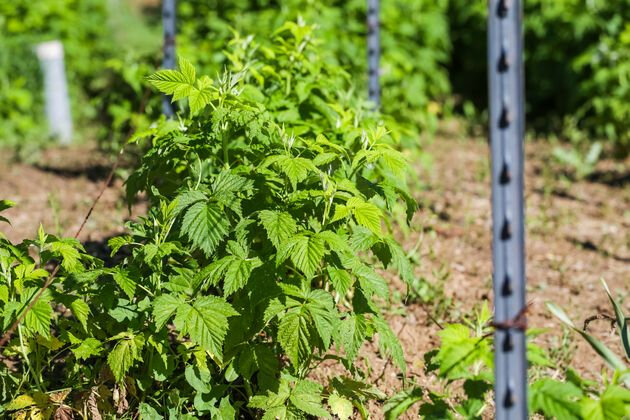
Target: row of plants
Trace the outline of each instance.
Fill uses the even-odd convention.
[[[375,267],[390,268],[407,280],[413,274],[405,253],[391,235],[392,210],[402,204],[412,215],[415,203],[410,199],[404,181],[406,164],[385,127],[348,93],[348,74],[322,60],[313,46],[312,27],[289,22],[277,32],[273,44],[263,47],[247,37],[234,40],[229,67],[217,79],[198,75],[192,63],[180,57],[178,70],[157,71],[148,81],[183,104],[178,120],[161,120],[134,138],[134,142],[148,136],[152,142],[127,184],[130,197],[143,190],[152,204],[147,215],[128,225],[129,235],[113,238],[108,245],[123,261],[111,266],[85,252],[79,242],[39,232],[38,238],[15,245],[2,238],[0,245],[0,305],[4,332],[19,317],[48,276],[47,266],[61,264],[55,282],[34,305],[3,352],[1,369],[3,409],[17,418],[125,417],[190,419],[197,418],[298,418],[340,416],[354,408],[367,414],[366,402],[378,394],[364,379],[364,372],[353,364],[364,342],[378,338],[380,352],[406,370],[401,345],[383,317],[379,302],[389,299],[388,284]],[[322,385],[308,378],[312,371],[325,360],[336,360],[346,373]]]
[[[0,11],[0,36],[5,47],[0,57],[1,109],[0,137],[4,145],[24,145],[23,139],[41,139],[44,126],[37,64],[30,49],[37,41],[60,38],[66,46],[67,64],[75,115],[83,126],[94,126],[103,148],[117,150],[130,127],[146,128],[145,108],[153,118],[160,113],[159,99],[154,96],[143,100],[146,89],[142,79],[159,66],[161,51],[159,3],[139,2],[137,7],[144,7],[144,21],[125,3],[118,0],[49,0],[38,2],[18,0],[2,3]],[[524,1],[528,119],[531,128],[540,133],[560,133],[584,149],[590,141],[607,139],[618,156],[625,156],[629,149],[628,73],[630,68],[630,32],[627,0],[564,0],[550,3],[537,0]],[[441,0],[434,2],[415,2],[388,0],[381,2],[383,113],[389,125],[396,127],[407,148],[416,148],[420,132],[428,134],[435,128],[439,117],[450,114],[452,106],[470,116],[483,114],[486,104],[485,47],[486,5],[484,1]],[[178,2],[178,50],[209,75],[221,72],[226,59],[224,54],[234,31],[255,34],[261,42],[288,19],[301,19],[318,26],[325,59],[342,66],[352,75],[355,91],[364,97],[366,90],[366,2],[362,0],[313,2],[309,0],[247,0],[213,1],[183,0]],[[475,117],[472,125],[486,125]]]
[[[405,186],[407,165],[388,130],[367,105],[353,95],[350,77],[343,69],[322,59],[311,25],[288,22],[277,31],[272,42],[260,45],[253,38],[236,36],[230,44],[225,71],[215,78],[200,74],[186,58],[180,58],[177,70],[162,70],[148,77],[148,82],[180,104],[177,120],[160,119],[130,140],[148,143],[139,165],[127,181],[129,199],[143,192],[151,204],[147,215],[127,224],[127,234],[108,241],[114,258],[105,262],[86,253],[79,241],[55,237],[40,229],[36,239],[14,244],[0,237],[0,317],[4,332],[20,318],[57,265],[57,277],[27,313],[8,344],[0,350],[1,415],[20,419],[123,418],[159,419],[234,418],[290,419],[369,416],[368,401],[386,399],[386,395],[371,384],[360,362],[360,350],[367,342],[376,341],[381,357],[391,359],[404,376],[408,369],[400,343],[383,316],[391,292],[382,270],[390,270],[415,289],[419,288],[408,255],[391,235],[401,211],[411,218],[416,206]],[[441,332],[441,348],[427,355],[427,371],[441,382],[438,390],[409,387],[384,402],[385,416],[395,418],[420,401],[419,414],[426,418],[479,418],[491,409],[492,359],[490,313],[485,305],[471,322],[446,326]],[[530,343],[530,363],[534,366],[530,408],[551,418],[622,418],[630,409],[624,362],[591,337],[587,339],[618,371],[602,383],[587,381],[567,370],[566,381],[546,379],[541,372],[552,365],[544,351]],[[341,373],[327,381],[312,379],[319,364],[333,360]],[[628,351],[627,319],[612,296],[621,335]],[[3,200],[0,211],[13,204]],[[556,308],[561,320],[571,321]]]

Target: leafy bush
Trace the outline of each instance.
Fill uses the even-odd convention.
[[[471,320],[466,319],[461,323],[447,325],[439,334],[441,339],[440,348],[425,354],[426,373],[435,376],[442,384],[439,392],[426,390],[418,386],[409,386],[390,398],[384,405],[387,420],[394,420],[404,413],[413,412],[424,418],[443,418],[448,419],[463,418],[478,419],[492,416],[492,406],[489,401],[492,396],[494,362],[492,356],[493,332],[490,326],[491,314],[485,302]],[[531,414],[537,414],[549,418],[573,420],[589,419],[622,419],[630,414],[630,391],[624,381],[624,371],[617,369],[610,379],[603,375],[601,381],[587,380],[570,368],[563,372],[563,380],[551,378],[558,375],[557,368],[542,349],[530,340],[543,331],[531,329],[527,334],[529,341],[527,345],[529,368],[528,406]]]
[[[629,90],[630,48],[627,23],[630,18],[627,1],[615,2],[600,0],[566,0],[550,2],[542,0],[525,0],[524,5],[525,66],[528,124],[537,131],[547,133],[564,129],[567,137],[582,140],[588,135],[608,139],[619,154],[626,155],[630,149],[628,118],[630,114]],[[485,109],[487,102],[486,64],[480,57],[485,57],[486,1],[451,0],[449,13],[453,46],[453,56],[450,69],[454,92],[475,103],[478,108]]]
[[[231,38],[231,27],[243,33],[270,34],[286,21],[300,18],[308,23],[317,25],[322,47],[322,57],[328,61],[342,65],[352,76],[357,94],[367,97],[366,2],[362,0],[341,1],[331,0],[320,2],[301,0],[277,1],[261,1],[245,0],[228,2],[185,0],[178,3],[180,23],[178,47],[182,53],[211,73],[221,69],[226,57],[219,53]],[[419,130],[435,128],[441,102],[450,91],[445,66],[448,59],[449,45],[448,28],[445,15],[446,1],[428,2],[413,2],[397,0],[381,1],[381,29],[382,59],[381,63],[382,109],[384,115],[391,117],[387,124],[397,126],[407,140],[408,147],[416,147]]]
[[[365,114],[348,93],[347,74],[319,60],[311,27],[287,22],[269,47],[257,45],[249,38],[236,38],[229,68],[216,80],[199,75],[188,61],[180,57],[178,70],[163,70],[149,77],[150,82],[189,109],[175,121],[163,120],[137,137],[150,136],[153,142],[129,182],[129,194],[145,190],[152,205],[148,215],[129,225],[130,235],[111,239],[111,249],[125,260],[111,268],[84,254],[77,243],[47,236],[15,246],[3,240],[2,321],[8,326],[31,295],[27,287],[40,287],[46,274],[41,265],[53,259],[61,261],[60,277],[15,337],[4,351],[23,371],[2,367],[6,395],[13,399],[4,408],[13,413],[52,413],[78,406],[84,413],[139,414],[144,418],[233,418],[265,412],[265,418],[327,417],[353,411],[353,406],[365,414],[365,400],[382,397],[382,393],[362,381],[364,375],[354,362],[363,343],[378,336],[380,351],[404,371],[405,362],[400,344],[381,314],[379,303],[389,296],[387,281],[375,270],[377,261],[398,271],[406,281],[413,275],[405,253],[386,230],[392,208],[401,200],[412,213],[415,207],[404,188],[406,162],[390,145],[389,133],[373,116]],[[336,359],[347,373],[321,385],[308,377],[319,362]],[[41,250],[39,262],[24,255],[29,244]],[[50,303],[70,309],[53,312]],[[69,389],[62,397],[52,390]]]

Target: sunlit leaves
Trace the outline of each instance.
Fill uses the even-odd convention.
[[[280,247],[280,243],[293,235],[297,229],[297,225],[295,221],[288,213],[269,210],[264,210],[259,213],[259,217],[262,224],[267,233],[269,239],[276,248]]]
[[[109,354],[107,361],[116,381],[121,382],[135,361],[140,360],[142,347],[144,346],[144,340],[142,336],[129,332],[127,333],[122,333],[111,339],[113,340],[117,340],[115,346]]]
[[[310,319],[306,312],[299,307],[288,312],[280,321],[278,333],[278,339],[280,344],[284,350],[292,364],[297,367],[302,363],[309,358],[312,353],[311,349],[312,333]]]
[[[182,303],[178,305],[174,323],[177,329],[184,335],[188,334],[193,342],[199,345],[219,358],[222,356],[222,346],[228,327],[228,318],[239,314],[231,307],[231,305],[222,299],[214,296],[206,296],[197,299],[192,305],[188,303]]]
[[[182,231],[188,238],[192,242],[194,246],[202,250],[208,255],[212,254],[221,241],[229,233],[229,221],[225,218],[225,214],[214,203],[197,202],[189,207],[185,213],[182,222]]]

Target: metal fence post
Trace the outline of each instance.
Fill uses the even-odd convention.
[[[492,176],[493,240],[493,273],[495,308],[495,392],[496,418],[502,420],[527,420],[527,371],[525,329],[513,321],[525,311],[524,216],[523,195],[524,86],[523,71],[522,0],[490,0],[488,18],[488,63]]]
[[[379,6],[379,0],[367,0],[367,32],[368,76],[369,99],[378,107],[380,106],[379,66],[380,56],[380,29]]]
[[[49,131],[51,135],[58,138],[61,144],[70,144],[72,139],[73,126],[71,116],[70,105],[64,61],[64,51],[63,44],[59,41],[55,40],[38,44],[35,48],[36,54],[40,62],[40,66],[43,72],[44,82],[45,109],[49,127]]]
[[[168,69],[175,69],[175,45],[176,23],[176,0],[163,0],[162,7],[163,29],[164,44],[163,45],[163,68]],[[165,95],[163,99],[162,109],[164,115],[171,118],[174,114],[170,96]]]

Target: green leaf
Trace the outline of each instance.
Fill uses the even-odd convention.
[[[287,313],[280,321],[278,332],[278,340],[288,357],[290,361],[295,367],[299,367],[303,361],[307,360],[312,353],[311,341],[310,318],[303,312],[301,308],[295,308]]]
[[[470,368],[477,363],[482,363],[489,367],[492,366],[492,350],[488,339],[472,337],[469,328],[461,324],[453,324],[445,327],[439,334],[441,341],[440,349],[435,357],[433,361],[439,365],[439,373],[442,378],[455,379],[466,378],[471,377]]]
[[[191,190],[183,192],[176,197],[176,204],[174,210],[174,214],[177,215],[187,208],[193,204],[198,202],[207,200],[206,195],[202,192],[198,190]]]
[[[40,298],[32,307],[30,311],[26,313],[25,320],[25,324],[28,328],[41,335],[47,338],[50,337],[50,329],[53,312],[52,308],[49,303],[48,299]]]
[[[415,403],[423,399],[423,390],[417,386],[411,389],[401,391],[394,395],[389,399],[388,399],[383,408],[385,413],[385,420],[394,420],[404,413]]]
[[[70,303],[70,308],[72,312],[77,319],[83,326],[86,330],[87,328],[88,317],[90,313],[90,309],[87,303],[80,298],[76,298]]]
[[[308,175],[309,171],[317,169],[310,160],[299,157],[281,156],[283,157],[277,161],[281,171],[289,178],[294,191],[297,190],[297,184],[305,179]]]
[[[156,330],[156,331],[160,331],[177,310],[183,302],[175,296],[167,294],[164,294],[155,299],[153,303],[153,314]]]
[[[113,274],[113,278],[118,285],[125,293],[129,298],[130,300],[134,298],[136,286],[136,281],[131,278],[131,272],[128,270],[118,268]]]
[[[560,419],[580,419],[580,407],[577,401],[583,396],[582,391],[570,382],[562,382],[546,378],[536,381],[529,388],[529,404],[531,412],[541,412],[548,418],[554,417]]]
[[[141,355],[140,353],[144,344],[143,337],[139,335],[135,335],[131,333],[122,333],[119,340],[109,354],[107,361],[116,381],[120,383],[124,380],[125,376],[136,360],[141,360]]]
[[[310,380],[299,380],[296,384],[290,396],[290,400],[297,408],[306,413],[319,418],[331,418],[328,412],[324,407],[322,403],[322,386]]]
[[[308,296],[308,302],[306,306],[310,313],[315,325],[317,331],[326,349],[330,348],[332,333],[338,321],[338,317],[332,297],[329,293],[323,290],[312,290]]]
[[[76,241],[68,239],[66,239],[59,241],[51,242],[51,251],[57,255],[61,256],[62,260],[61,265],[67,271],[71,273],[79,270],[83,267],[80,262],[80,254],[77,248],[80,244]]]
[[[184,216],[182,223],[182,231],[194,245],[204,251],[207,256],[211,255],[224,237],[228,234],[230,224],[224,213],[212,203],[197,202],[189,207]]]
[[[360,202],[351,206],[354,217],[358,224],[367,228],[378,236],[382,235],[381,226],[381,218],[382,214],[380,209],[373,204],[368,202]]]
[[[211,380],[211,375],[209,371],[202,371],[196,366],[191,365],[187,365],[185,369],[185,377],[187,382],[193,389],[199,393],[209,393],[212,388],[210,384]]]
[[[172,69],[161,70],[149,76],[147,79],[150,83],[163,93],[173,96],[172,100],[175,101],[181,99],[190,95],[193,89],[195,89],[194,85],[196,76],[194,68],[190,62],[182,57],[178,57],[178,64],[179,70],[170,70]]]
[[[212,84],[212,80],[207,76],[203,76],[197,80],[196,86],[191,90],[188,96],[189,102],[189,106],[191,114],[196,114],[208,105],[214,98],[212,89],[211,88]]]
[[[400,370],[404,373],[406,372],[406,363],[400,342],[385,320],[379,317],[374,317],[372,320],[375,329],[379,334],[379,348],[382,353],[391,357],[394,361]]]
[[[279,248],[281,242],[294,235],[297,230],[297,225],[295,221],[288,213],[268,210],[264,210],[259,213],[260,220],[267,234],[269,239],[276,248]]]
[[[319,268],[320,264],[325,252],[324,241],[316,235],[301,235],[291,239],[290,254],[291,259],[297,268],[303,272],[307,278],[312,278],[315,273]]]
[[[347,399],[341,396],[335,392],[330,395],[328,399],[328,404],[330,407],[332,414],[336,415],[340,420],[347,420],[351,418],[353,414],[353,406],[351,402]]]
[[[175,325],[182,334],[188,334],[193,342],[199,345],[205,350],[209,351],[216,357],[221,358],[223,342],[228,329],[228,317],[239,315],[228,302],[218,297],[212,296],[205,296],[197,299],[193,305],[183,303],[179,305],[175,319]]]
[[[162,420],[165,418],[157,412],[157,410],[148,404],[143,402],[139,407],[139,412],[140,420]]]
[[[600,398],[595,400],[586,398],[581,401],[581,414],[584,419],[595,420],[613,420],[624,419],[630,415],[630,390],[621,387],[616,385],[609,385],[605,391],[600,396]]]
[[[262,264],[258,258],[252,259],[244,259],[236,257],[230,262],[225,274],[224,289],[225,296],[228,296],[244,287],[247,283],[254,268],[258,267]]]
[[[122,236],[114,237],[108,240],[108,246],[111,250],[110,256],[114,256],[120,249],[120,248],[133,242],[133,238],[129,235],[126,235]]]
[[[71,350],[77,359],[78,360],[86,360],[90,357],[100,355],[103,350],[102,343],[98,340],[94,338],[90,337],[81,342],[79,346]]]
[[[351,313],[340,323],[338,328],[339,334],[339,340],[342,343],[346,353],[346,357],[351,361],[355,359],[366,338],[367,332],[367,326],[364,314],[353,314]]]
[[[331,283],[339,295],[344,296],[346,295],[353,283],[353,278],[346,270],[329,266],[327,269]]]

